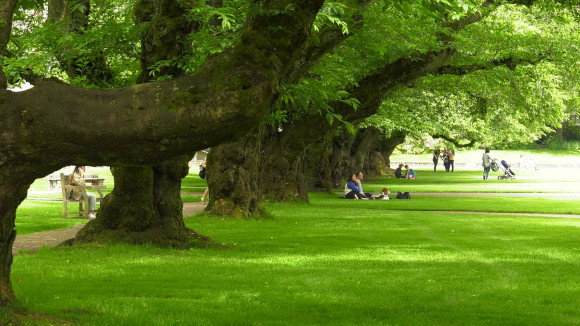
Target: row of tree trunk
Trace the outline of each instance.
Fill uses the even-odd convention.
[[[264,212],[261,203],[263,199],[282,201],[297,199],[308,201],[308,192],[319,191],[330,193],[335,189],[343,187],[345,180],[349,174],[360,172],[373,176],[389,174],[389,157],[397,145],[401,144],[405,138],[403,134],[397,134],[387,137],[379,129],[372,127],[361,129],[354,135],[347,132],[345,128],[338,128],[317,136],[303,134],[306,138],[288,138],[288,133],[271,126],[265,126],[236,142],[222,145],[211,150],[208,159],[208,181],[210,192],[210,200],[207,212],[213,215],[237,217],[258,216]]]

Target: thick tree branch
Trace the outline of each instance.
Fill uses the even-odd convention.
[[[533,65],[538,63],[544,60],[544,56],[540,56],[533,59],[522,59],[506,58],[494,60],[486,63],[480,64],[458,66],[454,66],[450,65],[440,67],[435,73],[439,75],[446,75],[444,74],[463,76],[477,71],[486,70],[490,70],[500,66],[504,66],[513,71],[520,65]]]
[[[19,94],[0,90],[0,151],[3,155],[0,164],[8,160],[51,161],[51,169],[76,162],[95,165],[116,163],[135,164],[154,164],[178,155],[214,145],[241,136],[259,124],[270,110],[272,96],[279,81],[289,68],[285,64],[306,41],[313,21],[323,1],[303,1],[293,1],[295,10],[283,12],[290,1],[272,1],[262,5],[277,10],[249,16],[247,25],[241,33],[240,39],[234,47],[207,61],[196,74],[171,81],[139,85],[123,89],[107,90],[88,90],[50,82],[43,83],[31,90]],[[23,149],[19,144],[28,144]]]
[[[431,137],[436,138],[440,138],[453,144],[458,148],[465,148],[470,147],[473,145],[473,141],[471,140],[466,144],[461,144],[460,145],[459,140],[455,139],[443,134],[434,134],[436,135],[431,135]]]

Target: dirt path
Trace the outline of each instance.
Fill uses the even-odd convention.
[[[66,240],[74,237],[79,230],[85,225],[83,223],[64,230],[57,230],[44,232],[40,232],[16,237],[13,246],[13,253],[17,253],[21,250],[36,250],[44,246],[54,247]],[[206,206],[200,203],[184,203],[183,212],[184,216],[190,216],[202,211]]]

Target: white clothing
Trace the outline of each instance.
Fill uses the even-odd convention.
[[[487,168],[491,166],[491,161],[492,163],[493,159],[489,153],[484,153],[482,157],[482,164],[484,168]]]

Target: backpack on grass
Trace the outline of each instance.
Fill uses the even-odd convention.
[[[411,199],[411,197],[409,193],[410,192],[403,192],[405,193],[398,192],[396,196],[396,199]]]

